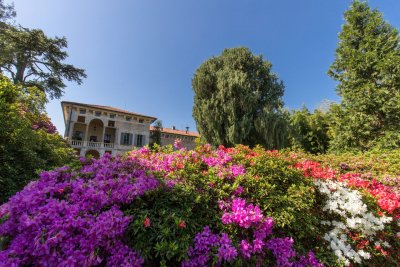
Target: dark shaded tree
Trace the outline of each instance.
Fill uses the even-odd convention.
[[[154,128],[153,129],[150,133],[150,140],[151,140],[150,144],[150,148],[154,148],[155,143],[156,144],[159,146],[161,146],[161,132],[163,129],[162,120],[156,120],[153,125]]]
[[[333,138],[331,142],[331,150],[336,153],[350,150],[361,151],[375,146],[385,148],[395,148],[400,146],[400,125],[398,121],[400,114],[400,49],[399,44],[400,40],[398,30],[384,20],[383,15],[376,9],[371,9],[367,2],[353,1],[348,10],[344,12],[345,23],[339,35],[339,41],[335,56],[335,60],[328,71],[328,75],[340,83],[335,88],[342,101],[340,105],[332,105],[331,110],[332,114],[331,118]]]
[[[272,65],[268,60],[264,60],[262,54],[256,56],[246,47],[236,47],[231,49],[225,49],[221,55],[207,59],[196,71],[192,80],[192,90],[194,90],[194,97],[193,116],[195,120],[203,142],[209,143],[214,146],[223,145],[229,147],[239,143],[251,146],[261,145],[268,149],[286,147],[288,128],[288,118],[281,109],[284,104],[282,98],[284,91],[283,81],[279,79],[276,74],[271,72]]]

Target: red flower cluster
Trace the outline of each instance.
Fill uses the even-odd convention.
[[[358,177],[362,175],[355,173],[346,173],[345,175],[341,175],[337,176],[335,171],[331,170],[327,168],[321,168],[319,163],[315,163],[311,161],[304,162],[295,164],[295,166],[298,170],[302,170],[304,175],[307,177],[310,176],[316,179],[330,179],[335,180],[341,182],[346,182],[347,187],[354,187],[358,189],[366,189],[363,191],[369,193],[378,199],[377,202],[382,209],[387,211],[392,214],[395,209],[400,208],[400,196],[393,193],[390,187],[378,183],[375,179],[369,182]]]

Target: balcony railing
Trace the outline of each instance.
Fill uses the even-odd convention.
[[[71,143],[72,146],[84,146],[84,141],[78,140],[72,140]]]
[[[113,143],[96,142],[77,140],[71,140],[71,146],[76,147],[84,147],[103,148],[114,149],[118,148],[118,145]]]
[[[115,146],[115,144],[113,143],[102,143],[105,145],[102,147],[106,148],[110,148],[113,149]]]
[[[87,145],[86,146],[97,148],[103,147],[100,145],[104,143],[97,142],[93,142],[87,141]]]

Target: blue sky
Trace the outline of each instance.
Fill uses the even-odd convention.
[[[61,100],[53,100],[47,106],[47,112],[61,134],[65,133],[60,101],[69,101],[110,106],[127,110],[156,117],[163,120],[164,127],[176,126],[179,130],[188,125],[191,131],[195,131],[195,122],[192,117],[193,95],[191,80],[196,69],[208,58],[221,53],[224,48],[247,46],[255,54],[261,54],[273,64],[272,71],[278,73],[286,87],[283,99],[287,108],[298,109],[304,103],[311,110],[324,99],[340,101],[335,91],[335,82],[328,77],[326,72],[334,59],[334,51],[337,46],[337,35],[341,28],[343,14],[351,0],[306,0],[302,1],[294,0],[279,1],[275,0],[254,1],[214,0],[183,1],[121,0],[110,1],[90,0],[14,0],[17,16],[16,22],[25,27],[42,29],[48,37],[65,36],[69,43],[68,51],[69,57],[65,62],[86,70],[88,77],[82,84],[69,83]],[[400,0],[370,0],[370,5],[379,9],[393,26],[400,27]]]

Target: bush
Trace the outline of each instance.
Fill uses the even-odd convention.
[[[57,132],[47,115],[43,113],[46,100],[45,95],[34,88],[23,89],[20,87],[14,86],[9,79],[4,76],[0,75],[0,112],[1,116],[0,131],[0,151],[1,155],[0,168],[0,203],[4,202],[31,181],[40,178],[36,173],[37,170],[50,170],[64,165],[71,162],[74,158],[73,151]]]
[[[209,145],[197,147],[195,151],[178,150],[172,153],[172,147],[151,151],[146,148],[113,158],[107,155],[100,159],[83,159],[73,168],[66,167],[50,172],[42,172],[40,180],[29,184],[26,188],[12,197],[8,203],[0,207],[0,216],[4,222],[0,227],[1,244],[0,263],[26,265],[125,266],[305,266],[355,266],[378,265],[397,266],[400,229],[398,219],[399,205],[393,207],[394,198],[389,198],[386,194],[399,198],[397,194],[380,183],[362,179],[360,175],[349,172],[340,175],[332,168],[323,168],[316,162],[301,160],[313,156],[287,151],[266,151],[258,147],[253,149],[240,145],[235,148],[212,150]]]

